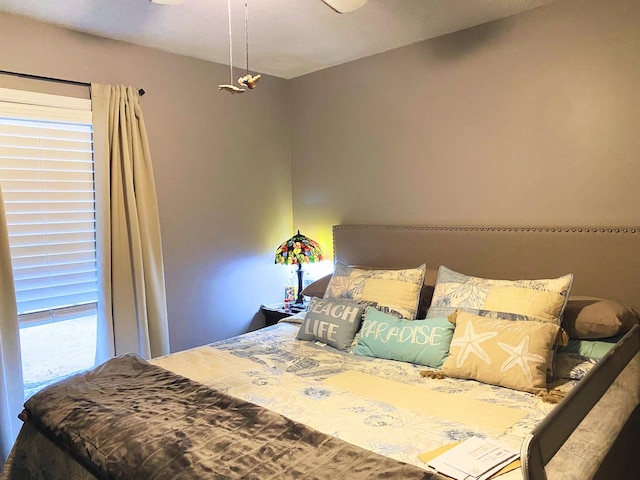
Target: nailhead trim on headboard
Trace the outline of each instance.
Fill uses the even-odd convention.
[[[547,278],[551,275],[575,273],[572,290],[575,294],[611,298],[640,310],[640,226],[463,226],[375,225],[344,224],[333,226],[333,261],[384,268],[406,268],[425,262],[428,268],[434,269],[443,264],[463,273],[491,278]],[[336,252],[336,242],[341,250]]]
[[[640,227],[620,226],[599,226],[595,227],[573,226],[441,226],[393,225],[375,225],[345,224],[343,225],[335,225],[332,229],[381,230],[429,230],[452,231],[472,231],[505,232],[574,233],[605,233],[628,234],[636,235],[640,231]],[[335,246],[333,246],[333,257],[336,257]]]

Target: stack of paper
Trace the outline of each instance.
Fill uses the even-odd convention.
[[[471,437],[458,445],[430,460],[428,465],[441,473],[457,480],[486,480],[505,466],[518,458],[519,454],[516,450],[504,447],[494,440]]]

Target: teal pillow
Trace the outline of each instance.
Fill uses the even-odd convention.
[[[368,306],[356,345],[353,349],[354,354],[401,361],[424,365],[434,368],[440,368],[449,353],[449,349],[455,326],[445,318],[433,318],[425,320],[405,320],[380,312],[374,308]]]
[[[362,320],[362,315],[367,305],[353,300],[335,299],[324,299],[314,298],[311,302],[296,338],[300,340],[311,341],[320,341],[340,350],[346,351],[350,349],[355,335],[359,328]]]
[[[595,340],[573,339],[569,339],[568,345],[559,347],[558,352],[564,352],[573,353],[589,359],[600,360],[623,336],[618,336],[605,339]]]

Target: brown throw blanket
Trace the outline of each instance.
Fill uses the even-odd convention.
[[[365,450],[310,428],[264,408],[230,396],[150,364],[134,355],[125,355],[111,360],[93,370],[49,387],[30,398],[21,417],[36,424],[46,435],[68,451],[98,478],[113,479],[157,480],[172,479],[305,479],[434,479],[443,477]]]

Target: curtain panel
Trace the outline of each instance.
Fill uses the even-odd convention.
[[[97,245],[99,280],[98,322],[98,344],[97,361],[101,362],[115,355],[126,353],[136,353],[146,359],[169,354],[169,343],[164,272],[159,219],[154,179],[148,141],[137,90],[131,87],[91,84],[93,117],[96,190]]]
[[[20,353],[19,332],[16,302],[11,257],[9,247],[9,241],[2,192],[0,188],[0,463],[2,465],[8,456],[21,425],[17,416],[22,409],[23,401],[23,383]]]

